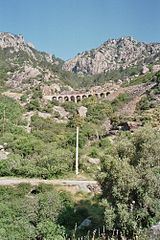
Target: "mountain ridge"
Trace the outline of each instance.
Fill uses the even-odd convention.
[[[4,32],[0,32],[0,78],[1,84],[13,89],[20,91],[29,89],[34,86],[41,85],[45,82],[48,84],[59,83],[63,85],[60,71],[63,60],[57,58],[53,55],[49,54],[45,52],[39,51],[30,43],[27,43],[22,35],[18,35],[10,33]]]
[[[156,63],[160,58],[160,43],[150,43],[152,44],[141,43],[129,36],[120,38],[116,40],[114,39],[109,39],[98,48],[78,54],[75,58],[65,62],[61,59],[57,58],[53,55],[36,50],[31,43],[27,43],[22,35],[18,35],[4,32],[5,33],[0,33],[0,81],[6,86],[18,91],[29,90],[37,86],[41,86],[41,88],[49,89],[46,94],[49,92],[61,91],[66,90],[92,87],[92,86],[105,84],[107,82],[124,82],[132,80],[136,76],[150,71],[148,64]],[[55,86],[49,87],[54,84],[56,84],[56,90]],[[139,45],[140,50],[137,49]]]
[[[139,65],[144,65],[150,63],[154,60],[154,61],[158,61],[160,58],[160,43],[149,43],[139,42],[133,38],[129,36],[123,37],[116,39],[110,39],[105,42],[98,47],[94,49],[80,53],[71,59],[70,59],[64,63],[63,68],[64,70],[73,72],[78,73],[94,75],[98,74],[105,73],[111,70],[116,70],[121,68],[125,69],[128,67]]]

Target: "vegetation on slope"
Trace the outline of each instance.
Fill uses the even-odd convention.
[[[159,146],[160,142],[160,133],[149,128],[139,130],[132,136],[129,134],[123,134],[116,139],[113,146],[106,148],[104,156],[102,158],[102,166],[101,171],[98,175],[98,178],[102,187],[104,200],[103,201],[105,208],[105,220],[107,229],[110,230],[116,229],[123,235],[129,239],[134,239],[134,236],[139,234],[140,231],[159,221],[160,217],[159,213],[160,203],[159,205],[160,197],[160,191],[159,187],[160,179],[160,167],[159,163],[160,157],[160,150]]]
[[[102,194],[100,198],[92,199],[89,196],[76,205],[71,196],[56,191],[52,187],[46,186],[32,187],[28,185],[21,185],[13,189],[8,187],[1,187],[0,237],[2,240],[23,239],[49,240],[53,238],[59,240],[66,238],[66,234],[74,239],[74,235],[79,236],[87,233],[87,231],[103,225],[107,229],[106,233],[110,239],[132,239],[147,240],[145,233],[151,225],[159,221],[160,181],[159,157],[160,153],[160,135],[159,131],[160,121],[160,111],[158,98],[160,93],[158,85],[146,92],[138,104],[134,117],[116,116],[116,112],[132,100],[128,94],[121,94],[111,102],[104,100],[98,100],[92,97],[77,103],[67,102],[63,103],[53,102],[45,103],[42,98],[42,92],[39,85],[33,87],[22,96],[19,103],[10,98],[0,95],[0,144],[4,145],[5,151],[10,152],[6,159],[0,160],[0,176],[13,176],[46,178],[63,178],[74,176],[75,160],[75,133],[76,125],[80,123],[79,148],[80,161],[79,170],[86,177],[97,178],[102,188]],[[125,79],[126,76],[133,77],[137,72],[139,68],[122,69],[91,77],[78,75],[61,70],[60,66],[53,65],[40,58],[38,63],[20,51],[18,59],[7,50],[0,50],[0,88],[3,92],[8,76],[8,70],[12,73],[20,66],[28,59],[32,67],[40,66],[48,69],[52,72],[59,74],[59,78],[62,83],[71,85],[75,88],[84,87],[88,88],[93,85],[102,84],[109,80]],[[126,84],[129,86],[154,81],[159,82],[159,74],[148,73],[144,76],[137,77]],[[80,225],[88,216],[92,221],[91,226],[75,233],[75,224]],[[53,108],[57,105],[64,108],[69,114],[67,121],[60,117],[59,113],[53,112]],[[78,116],[77,109],[81,106],[87,107],[87,116],[83,119]],[[131,133],[128,126],[129,121],[143,127]],[[88,158],[99,159],[100,163],[95,165],[87,161]],[[26,112],[33,113],[29,124],[24,116]],[[38,112],[49,113],[50,117],[45,118],[39,117]],[[31,133],[25,130],[31,126]],[[43,76],[38,82],[44,81]],[[16,65],[12,66],[12,60]]]
[[[78,205],[74,205],[72,200],[66,195],[56,193],[51,187],[41,186],[32,188],[27,185],[21,185],[16,189],[1,187],[1,202],[0,233],[1,239],[12,239],[11,236],[18,240],[20,238],[27,239],[44,239],[51,240],[53,236],[57,239],[66,239],[65,234],[72,235],[76,223],[79,225],[85,218],[90,217],[93,225],[88,228],[84,228],[84,232],[77,229],[76,234],[80,234],[84,235],[87,231],[98,227],[104,224],[107,229],[106,234],[114,239],[114,233],[116,239],[134,239],[137,235],[137,239],[146,240],[145,232],[153,224],[159,221],[159,204],[160,194],[159,183],[160,175],[159,162],[160,150],[159,146],[160,142],[160,134],[155,130],[145,127],[135,132],[133,135],[129,133],[122,133],[115,139],[114,143],[110,142],[104,146],[100,140],[99,145],[99,150],[103,152],[101,159],[101,169],[97,174],[99,182],[102,187],[102,199],[99,199],[97,203],[100,207],[97,213],[93,217],[90,209],[94,210],[94,203],[88,196],[88,200],[82,201]],[[104,215],[102,214],[104,208]]]

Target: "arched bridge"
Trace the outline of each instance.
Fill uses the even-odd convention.
[[[83,93],[77,93],[73,92],[75,93],[63,94],[58,94],[53,96],[52,99],[53,100],[55,100],[61,102],[65,102],[69,101],[76,102],[82,101],[83,99],[88,98],[94,96],[99,99],[101,98],[105,98],[111,93],[109,92],[103,92],[95,93],[91,92]]]

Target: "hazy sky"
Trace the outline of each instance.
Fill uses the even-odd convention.
[[[31,42],[40,50],[55,54],[58,57],[65,59],[71,58],[79,52],[97,47],[110,38],[116,38],[130,35],[138,40],[148,42],[160,42],[160,0],[0,0],[0,32],[11,32],[17,34],[22,34],[27,41]]]

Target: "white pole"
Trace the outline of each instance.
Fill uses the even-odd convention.
[[[3,133],[4,135],[5,127],[6,115],[6,109],[4,107],[3,116]]]
[[[77,176],[79,172],[78,169],[78,154],[79,140],[79,128],[77,125],[76,132],[76,159],[75,168],[76,174]]]

